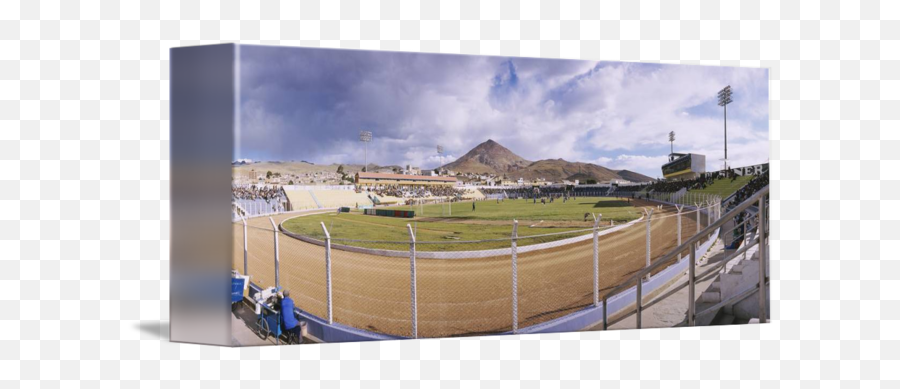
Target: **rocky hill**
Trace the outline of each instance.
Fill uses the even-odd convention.
[[[532,164],[532,162],[524,159],[498,143],[490,139],[480,144],[455,161],[443,167],[449,170],[467,173],[484,173],[501,174],[516,171]]]
[[[571,162],[561,159],[553,159],[534,161],[528,161],[496,142],[490,139],[477,146],[455,161],[445,165],[444,169],[465,173],[471,173],[482,174],[487,173],[501,176],[505,175],[510,179],[522,178],[529,180],[540,178],[556,182],[564,180],[578,180],[583,182],[590,179],[600,182],[612,180],[625,180],[635,182],[645,182],[653,179],[635,172],[624,170],[613,170],[595,164],[578,162]]]

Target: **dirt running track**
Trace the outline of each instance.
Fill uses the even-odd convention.
[[[476,259],[417,259],[418,323],[419,337],[459,336],[511,331],[512,313],[511,257],[502,256]],[[380,333],[407,336],[411,335],[410,259],[353,253],[332,249],[333,319],[339,323]],[[518,284],[519,328],[536,324],[571,313],[592,303],[593,246],[589,239],[583,242],[518,255]],[[322,318],[326,318],[325,249],[279,233],[280,284],[290,290],[299,308]],[[599,238],[600,296],[645,266],[646,223],[640,222],[623,230]],[[248,259],[251,281],[262,286],[274,286],[274,233],[267,217],[248,220]],[[674,206],[655,211],[651,224],[652,258],[660,256],[677,246],[676,217],[660,217],[675,214]],[[238,222],[234,228],[234,268],[243,271],[242,225]],[[685,212],[682,217],[683,235],[685,239],[696,232],[696,212]],[[408,250],[409,244],[384,245],[385,249]],[[294,214],[274,217],[276,223],[298,215]],[[524,238],[519,241],[519,247],[531,244]]]

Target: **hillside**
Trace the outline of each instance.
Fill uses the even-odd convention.
[[[499,175],[504,173],[513,172],[526,167],[532,163],[524,159],[498,143],[490,139],[480,144],[458,159],[451,163],[444,165],[444,168],[449,170],[467,173],[490,173]]]
[[[523,178],[529,180],[542,178],[554,182],[560,182],[564,180],[578,180],[582,182],[592,179],[600,182],[614,180],[625,180],[635,182],[644,182],[652,180],[651,178],[628,170],[613,170],[594,164],[578,162],[571,162],[561,159],[548,159],[533,162],[525,159],[498,143],[489,139],[475,147],[457,160],[443,166],[448,170],[465,173],[504,175],[511,179]],[[237,162],[232,165],[233,175],[247,175],[251,169],[262,172],[270,171],[298,175],[321,172],[336,172],[340,164],[333,163],[324,165],[301,161],[264,161],[247,163]],[[395,165],[382,166],[369,164],[369,172],[388,171],[402,168]],[[364,167],[360,164],[343,164],[345,173],[353,175]]]
[[[542,178],[554,181],[560,181],[565,179],[572,180],[578,179],[582,181],[591,178],[597,181],[607,181],[617,179],[623,179],[616,172],[604,167],[592,164],[574,162],[570,162],[560,159],[554,160],[543,160],[535,162],[525,168],[514,173],[516,178],[521,177],[527,179],[533,179]]]
[[[616,171],[594,164],[578,162],[571,162],[561,159],[551,159],[532,162],[521,157],[493,140],[489,140],[477,146],[455,161],[443,167],[449,170],[466,173],[505,175],[511,179],[523,178],[527,180],[542,178],[552,181],[573,180],[585,181],[590,178],[597,181],[624,180],[638,182],[644,182],[652,180],[652,178],[627,170]]]
[[[639,173],[627,170],[620,170],[615,172],[622,178],[628,181],[637,182],[647,182],[653,180],[653,178],[644,175]]]

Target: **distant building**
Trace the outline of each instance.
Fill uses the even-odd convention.
[[[361,187],[394,186],[450,186],[457,185],[457,181],[456,177],[427,176],[421,175],[397,174],[376,173],[358,172],[355,177],[355,183]]]

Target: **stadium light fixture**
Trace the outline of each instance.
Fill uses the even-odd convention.
[[[443,157],[444,149],[442,145],[437,145],[437,153],[439,154],[440,164],[439,168],[438,169],[438,175],[442,174],[441,173],[441,169],[443,166]]]
[[[670,154],[674,154],[674,149],[675,133],[674,131],[670,131],[669,135],[669,139],[671,147],[671,150]]]
[[[372,137],[372,132],[370,131],[360,131],[359,136],[359,140],[364,143],[365,147],[365,151],[364,158],[365,163],[363,169],[363,171],[367,172],[368,163],[367,162],[367,146],[370,141],[371,143]]]
[[[724,147],[724,159],[725,169],[727,169],[727,105],[732,102],[732,91],[730,85],[724,88],[718,92],[718,105],[724,107],[724,138],[725,142]]]

